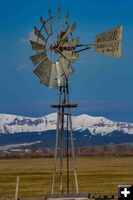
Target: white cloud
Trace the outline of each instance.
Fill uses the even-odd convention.
[[[27,64],[22,64],[18,66],[19,71],[20,70],[26,69],[30,66]]]
[[[32,30],[28,35],[27,38],[20,38],[20,42],[24,44],[30,43],[29,42],[29,40],[36,41],[37,39],[37,38]]]

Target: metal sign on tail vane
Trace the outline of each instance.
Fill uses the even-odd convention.
[[[120,56],[121,54],[121,48],[122,32],[123,26],[118,26],[120,27],[117,27],[111,30],[100,34],[96,36],[95,41],[96,42],[95,45],[95,51],[101,53],[102,53],[113,56]]]

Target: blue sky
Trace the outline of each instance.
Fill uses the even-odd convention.
[[[33,25],[39,26],[39,18],[42,14],[43,18],[47,18],[47,12],[48,8],[52,9],[53,14],[56,14],[58,7],[61,7],[61,14],[63,18],[67,11],[69,11],[71,23],[76,21],[76,25],[75,36],[80,35],[80,42],[84,42],[93,43],[96,35],[119,25],[124,25],[122,48],[122,55],[120,58],[116,58],[96,53],[93,49],[85,52],[81,53],[79,58],[74,64],[75,73],[70,77],[70,84],[71,100],[74,102],[79,103],[79,107],[73,114],[80,114],[85,113],[96,116],[97,115],[101,115],[114,120],[129,121],[133,121],[133,38],[133,0],[128,0],[124,1],[116,0],[106,1],[108,0],[81,0],[37,0],[28,0],[19,1],[15,0],[9,1],[1,1],[0,14],[0,113],[6,113],[17,114],[29,116],[41,116],[54,111],[50,108],[50,104],[57,101],[58,95],[57,90],[47,88],[39,83],[39,79],[32,73],[33,66],[28,57],[33,54],[31,47],[28,41],[31,35],[33,29]]]

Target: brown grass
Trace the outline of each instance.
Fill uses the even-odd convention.
[[[77,162],[78,164],[78,169],[79,191],[82,192],[89,192],[93,194],[113,194],[117,195],[117,184],[133,184],[133,157],[111,157],[103,156],[101,157],[86,157],[78,158]],[[20,197],[43,197],[46,193],[50,193],[51,187],[51,182],[52,176],[51,172],[52,168],[52,163],[53,159],[19,159],[15,160],[0,160],[0,197],[8,197],[10,198],[14,197],[15,191],[15,186],[16,178],[19,174],[20,178],[20,189],[19,191]],[[71,193],[75,191],[74,184],[73,173],[70,174],[71,183],[70,188],[71,186]],[[59,192],[59,170],[56,179],[56,187],[55,192]],[[66,178],[66,170],[65,172],[64,181]],[[66,186],[64,183],[64,189]]]

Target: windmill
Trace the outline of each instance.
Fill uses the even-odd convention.
[[[75,190],[77,194],[79,193],[78,186],[77,172],[77,168],[74,150],[74,146],[72,129],[72,125],[71,108],[76,108],[78,104],[71,103],[69,97],[69,83],[68,85],[69,76],[73,74],[74,72],[72,65],[78,58],[79,52],[87,50],[93,48],[97,52],[113,56],[120,56],[121,54],[122,26],[119,26],[113,29],[100,34],[95,37],[95,44],[79,44],[79,37],[74,37],[73,35],[76,25],[75,21],[71,26],[69,23],[69,13],[67,13],[63,20],[61,17],[61,10],[59,7],[58,10],[57,15],[54,17],[51,12],[51,9],[48,10],[48,19],[44,21],[43,17],[40,17],[40,28],[34,27],[34,32],[35,40],[30,40],[31,45],[34,52],[35,50],[35,54],[30,57],[35,67],[33,72],[39,77],[40,83],[50,88],[58,89],[59,93],[59,98],[57,104],[50,105],[58,110],[57,115],[57,122],[55,152],[53,167],[53,175],[52,182],[51,195],[55,194],[54,193],[55,178],[56,172],[57,158],[60,150],[60,193],[63,194],[64,193],[63,182],[63,165],[65,137],[65,131],[66,135],[67,174],[67,194],[69,194],[69,137],[70,135],[72,157],[73,159],[73,166],[75,185]],[[66,121],[66,128],[64,125],[64,121]]]

